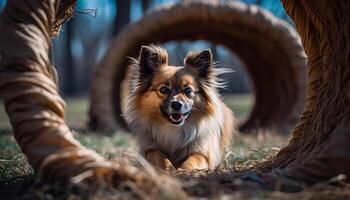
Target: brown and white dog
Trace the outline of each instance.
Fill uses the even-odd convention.
[[[220,165],[225,150],[229,147],[235,129],[235,120],[231,111],[221,100],[216,88],[223,87],[217,76],[228,71],[225,68],[214,68],[211,50],[206,50],[199,52],[189,52],[184,61],[184,66],[169,66],[167,52],[159,46],[142,46],[139,59],[133,59],[133,63],[130,67],[128,75],[129,87],[128,96],[123,104],[123,115],[128,125],[138,138],[141,152],[147,160],[157,167],[168,169],[181,168],[188,171],[210,169],[214,169]]]

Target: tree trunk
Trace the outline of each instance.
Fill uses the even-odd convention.
[[[117,13],[115,19],[115,24],[113,32],[115,36],[125,25],[127,25],[130,21],[130,15],[131,1],[121,0],[116,0],[116,7]]]
[[[72,20],[70,20],[66,23],[66,27],[65,33],[66,37],[65,38],[65,45],[66,49],[64,52],[65,63],[64,61],[65,66],[64,66],[66,70],[65,71],[64,78],[65,76],[65,82],[63,92],[69,95],[70,95],[75,93],[77,88],[76,87],[76,75],[75,70],[73,65],[72,52],[71,48],[72,36],[73,32],[72,30],[73,24]]]
[[[350,158],[348,153],[350,152],[350,125],[349,121],[350,111],[350,70],[349,66],[350,62],[350,17],[349,13],[350,7],[350,1],[334,0],[319,1],[313,0],[300,0],[292,1],[282,0],[287,12],[293,20],[301,37],[304,48],[308,58],[308,78],[307,97],[303,112],[300,117],[299,121],[294,129],[289,145],[281,150],[275,157],[267,163],[264,163],[265,170],[271,170],[273,168],[286,168],[281,172],[286,176],[294,178],[310,184],[328,179],[339,174],[344,174],[350,177]]]
[[[142,0],[142,7],[143,13],[147,12],[147,10],[149,10],[152,4],[153,0]]]

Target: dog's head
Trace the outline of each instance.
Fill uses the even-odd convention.
[[[174,125],[182,125],[191,118],[193,120],[200,118],[201,116],[209,114],[215,110],[211,97],[216,94],[215,89],[218,85],[215,71],[213,68],[212,54],[209,49],[198,52],[189,52],[184,61],[184,66],[169,66],[167,51],[157,46],[143,46],[140,52],[139,59],[134,62],[135,71],[132,83],[131,93],[134,97],[133,102],[139,114],[145,116],[150,120],[154,121],[169,122]]]

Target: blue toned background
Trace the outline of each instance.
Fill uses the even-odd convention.
[[[167,3],[177,3],[182,1],[176,0],[95,0],[78,0],[76,8],[77,12],[71,20],[63,26],[60,35],[53,40],[54,56],[54,62],[59,74],[60,91],[63,95],[68,96],[85,95],[88,91],[92,72],[103,56],[112,39],[127,23],[139,20],[146,11],[154,9],[156,6]],[[181,64],[183,58],[189,49],[194,49],[211,48],[215,53],[215,59],[224,65],[235,70],[235,73],[230,75],[230,86],[227,91],[231,93],[246,93],[250,92],[250,86],[249,79],[244,71],[244,67],[237,56],[222,46],[209,43],[205,41],[187,42],[176,42],[165,43],[164,45],[169,52],[171,64]],[[249,4],[256,4],[268,10],[278,17],[291,23],[279,0],[241,0]],[[0,11],[5,5],[7,0],[0,0]],[[221,0],[222,3],[230,0]]]

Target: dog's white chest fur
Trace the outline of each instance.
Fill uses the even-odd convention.
[[[181,126],[175,126],[168,123],[156,124],[152,124],[148,133],[153,138],[147,141],[143,136],[143,141],[140,141],[141,147],[146,148],[159,148],[164,152],[175,165],[180,164],[189,155],[193,153],[199,153],[207,157],[211,161],[210,168],[216,168],[221,162],[221,155],[220,142],[222,125],[222,116],[215,117],[208,117],[203,119],[195,124],[188,122]]]

